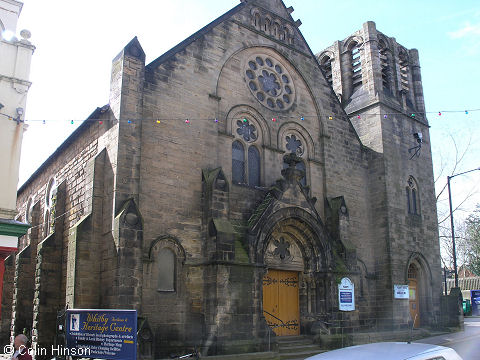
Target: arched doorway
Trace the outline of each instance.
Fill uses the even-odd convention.
[[[418,328],[420,325],[420,310],[419,291],[420,293],[419,284],[419,272],[417,266],[413,263],[411,263],[408,269],[408,274],[409,296],[409,307],[410,315],[412,319],[414,328]]]
[[[304,270],[304,266],[302,253],[292,234],[279,232],[277,229],[270,237],[265,255],[265,263],[267,266],[267,272],[264,276],[263,281],[263,305],[264,315],[268,325],[273,329],[277,336],[288,336],[300,334],[300,312],[299,303],[300,273]]]
[[[413,322],[413,326],[416,328],[427,325],[431,325],[436,323],[433,302],[432,303],[434,287],[432,285],[432,275],[429,263],[421,253],[416,252],[411,254],[405,268],[405,280],[409,285],[409,314]]]
[[[327,300],[325,283],[325,279],[327,251],[325,251],[325,243],[321,241],[315,226],[298,217],[286,217],[272,224],[262,241],[260,254],[262,263],[267,267],[262,280],[262,306],[264,319],[277,336],[284,336],[299,335],[315,315],[325,313]],[[300,214],[300,210],[296,210],[296,215]]]

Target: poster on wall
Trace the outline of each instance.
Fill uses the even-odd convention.
[[[472,315],[475,316],[479,316],[480,314],[480,290],[471,290],[471,297],[472,311]]]
[[[355,309],[354,283],[348,278],[343,278],[338,286],[339,302],[339,311],[354,311]]]
[[[66,337],[67,349],[70,355],[74,355],[81,354],[85,357],[101,359],[124,360],[132,360],[136,359],[137,338],[137,314],[136,310],[111,310],[69,309],[66,313]]]
[[[409,286],[407,285],[394,285],[394,298],[397,299],[409,299]]]

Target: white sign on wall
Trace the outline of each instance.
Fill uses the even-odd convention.
[[[409,299],[409,286],[407,285],[394,285],[394,298],[397,299]]]
[[[339,311],[355,311],[354,283],[348,278],[343,278],[338,286],[339,302]]]

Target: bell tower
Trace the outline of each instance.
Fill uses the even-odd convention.
[[[409,285],[408,273],[409,265],[414,262],[419,270],[416,293],[419,297],[417,325],[431,325],[439,311],[441,285],[431,275],[440,271],[440,255],[429,126],[426,116],[418,50],[409,49],[377,30],[375,23],[370,21],[363,24],[362,28],[344,40],[338,41],[317,55],[319,63],[327,80],[331,85],[348,116],[364,146],[370,150],[368,187],[370,193],[372,234],[375,251],[373,262],[377,280],[376,300],[379,315],[387,328],[389,322],[395,326],[401,326],[411,321],[409,313],[409,304],[393,298],[393,285]]]

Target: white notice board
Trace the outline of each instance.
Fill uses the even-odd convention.
[[[409,299],[409,286],[407,285],[394,285],[394,298],[397,299]]]
[[[343,278],[338,286],[339,302],[339,311],[354,311],[355,309],[354,283],[348,278]]]

